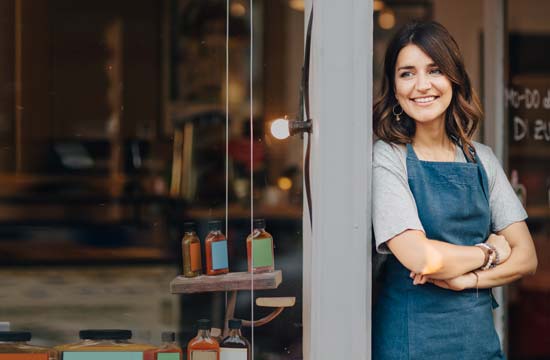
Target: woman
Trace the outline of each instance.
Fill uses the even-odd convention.
[[[537,270],[537,259],[532,239],[524,221],[527,215],[511,187],[497,159],[488,147],[471,140],[482,116],[479,101],[471,86],[456,42],[444,27],[435,22],[409,23],[397,33],[387,49],[381,96],[374,106],[375,133],[381,139],[374,145],[373,176],[373,220],[377,252],[390,254],[385,265],[382,288],[374,309],[373,332],[373,359],[452,359],[483,360],[504,358],[493,323],[491,288],[509,283]]]

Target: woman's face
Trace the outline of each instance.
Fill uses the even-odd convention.
[[[452,85],[449,79],[443,75],[433,60],[416,45],[409,44],[399,52],[396,64],[395,73],[395,91],[396,97],[404,112],[417,122],[424,123],[435,121],[444,121],[445,117],[445,112],[451,102],[452,96]]]

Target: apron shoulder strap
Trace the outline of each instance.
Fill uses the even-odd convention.
[[[454,135],[450,135],[451,140],[457,145],[459,146],[463,153],[465,157],[467,162],[472,163],[477,163],[479,162],[475,148],[472,145],[468,144],[467,147],[467,152],[468,150],[470,156],[467,154],[462,143],[461,139]]]

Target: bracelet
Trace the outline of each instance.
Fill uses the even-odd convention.
[[[500,257],[497,249],[493,245],[486,243],[484,243],[484,246],[488,247],[493,251],[494,255],[494,257],[492,262],[489,268],[493,268],[500,263]]]
[[[480,267],[481,270],[485,270],[489,269],[492,265],[493,261],[495,260],[494,249],[494,248],[489,245],[485,243],[474,244],[484,252],[485,256],[484,264]]]
[[[493,245],[486,243],[480,243],[474,245],[476,246],[483,250],[485,254],[485,259],[484,264],[481,268],[481,270],[486,270],[492,268],[493,268],[500,263],[500,258],[499,254],[497,250]]]
[[[482,250],[484,254],[484,258],[483,265],[479,268],[484,268],[489,261],[490,259],[490,252],[491,250],[487,248],[483,245],[481,243],[479,244],[475,244],[475,246]]]
[[[472,272],[476,277],[476,282],[475,286],[476,292],[476,296],[478,299],[479,295],[479,290],[478,286],[479,282],[479,276],[476,271],[472,271]]]

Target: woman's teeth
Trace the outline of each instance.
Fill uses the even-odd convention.
[[[412,100],[418,103],[427,103],[432,101],[435,100],[435,97],[431,96],[433,97],[430,97],[418,98]]]

